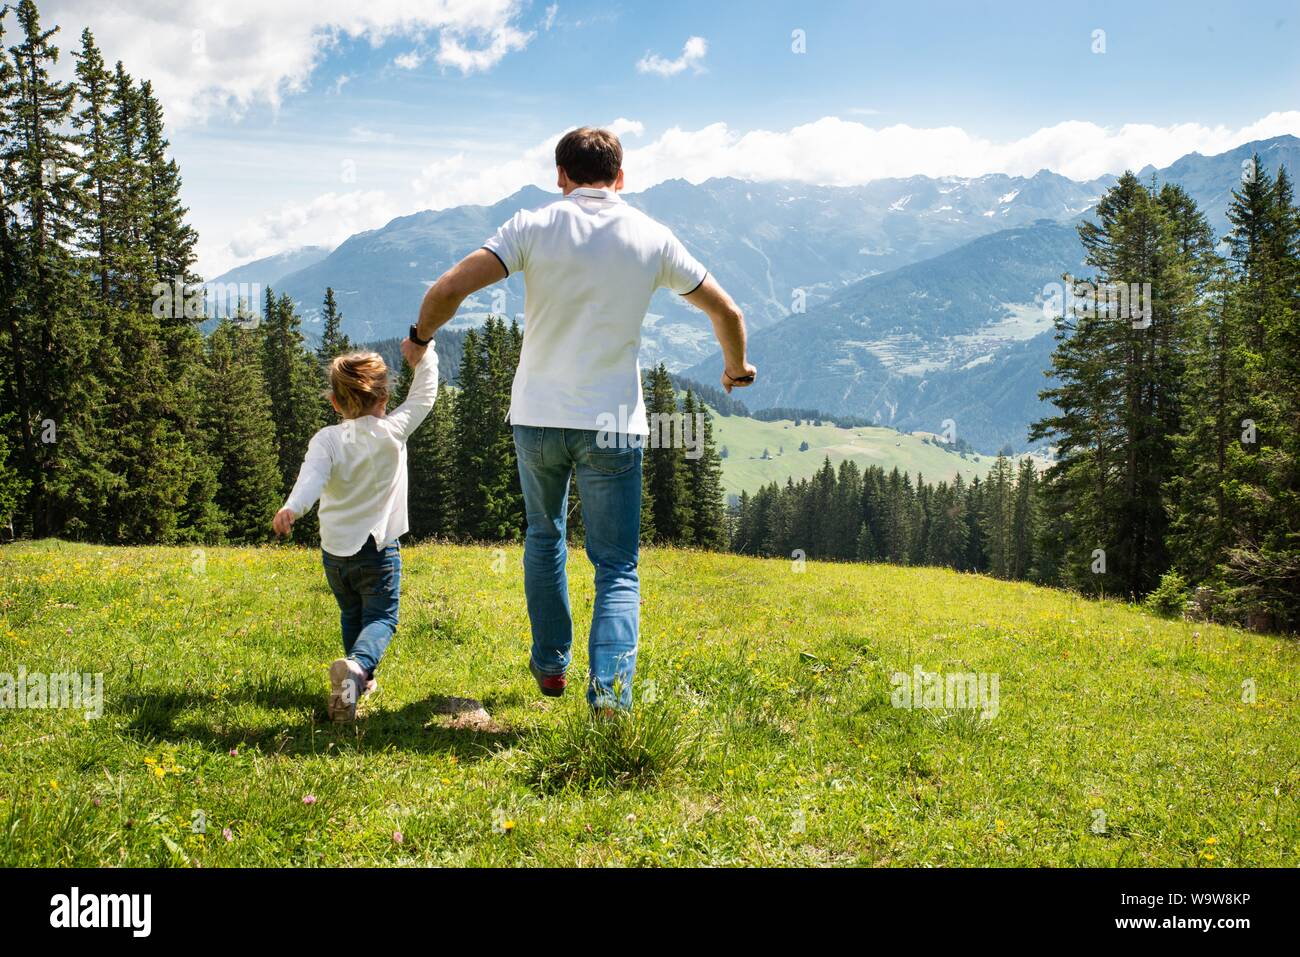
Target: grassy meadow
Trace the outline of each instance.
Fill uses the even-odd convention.
[[[843,460],[852,460],[861,468],[875,465],[889,471],[896,467],[915,478],[920,473],[930,482],[951,481],[958,473],[968,482],[975,477],[984,478],[996,457],[969,451],[965,458],[939,444],[923,441],[922,435],[902,433],[882,427],[841,428],[828,422],[818,426],[807,420],[796,426],[793,420],[764,421],[738,416],[712,415],[718,449],[726,446],[728,454],[722,463],[724,491],[729,495],[739,495],[742,490],[753,493],[773,480],[783,485],[789,476],[797,482],[818,472],[828,456],[836,469]],[[798,451],[802,441],[809,443],[808,451]],[[766,448],[770,458],[761,458]]]
[[[338,652],[336,612],[315,551],[299,548],[108,548],[47,541],[0,546],[0,672],[104,672],[103,717],[52,709],[0,709],[0,865],[984,865],[1295,866],[1300,860],[1300,647],[1291,639],[1155,618],[1127,605],[942,570],[787,562],[647,548],[637,707],[631,718],[593,722],[580,698],[592,591],[586,555],[570,554],[578,649],[566,697],[541,699],[526,669],[528,637],[519,550],[425,545],[404,548],[402,626],[354,726],[326,722],[326,665]],[[998,675],[998,714],[987,721],[970,711],[892,707],[890,674],[924,670]]]

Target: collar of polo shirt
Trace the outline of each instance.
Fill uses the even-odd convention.
[[[617,191],[612,188],[588,187],[584,186],[573,189],[569,195],[572,196],[580,196],[601,199],[614,202],[623,202]]]

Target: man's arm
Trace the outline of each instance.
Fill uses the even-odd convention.
[[[479,249],[466,257],[441,276],[426,292],[420,307],[417,333],[421,339],[430,339],[436,331],[453,318],[465,298],[483,288],[506,277],[507,271],[496,255],[486,249]],[[424,348],[407,339],[402,342],[402,351],[405,358],[414,366],[423,354]]]
[[[710,273],[695,290],[684,295],[684,299],[703,311],[709,316],[724,357],[724,370],[721,381],[725,390],[729,393],[733,387],[743,387],[752,384],[757,371],[746,359],[746,330],[742,313],[734,301]]]

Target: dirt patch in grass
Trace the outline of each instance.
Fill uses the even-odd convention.
[[[506,728],[491,717],[480,701],[474,699],[461,697],[441,697],[431,701],[433,713],[437,716],[431,720],[430,724],[453,729],[474,731],[492,734],[500,734],[505,732]]]

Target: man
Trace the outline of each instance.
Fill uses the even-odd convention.
[[[662,285],[708,314],[725,360],[721,383],[726,390],[751,384],[757,371],[746,360],[746,331],[738,306],[666,227],[625,203],[618,194],[624,187],[621,143],[608,131],[584,127],[566,134],[556,146],[557,177],[564,198],[538,210],[517,212],[487,243],[448,271],[427,291],[410,338],[401,344],[408,361],[417,362],[437,329],[452,318],[465,297],[518,271],[523,274],[526,292],[523,344],[513,386],[510,414],[527,517],[524,557],[526,598],[533,636],[530,667],[543,695],[562,695],[571,658],[572,622],[566,576],[566,506],[570,479],[576,469],[588,554],[595,567],[596,594],[589,643],[588,704],[603,712],[631,706],[639,627],[638,566],[643,444],[648,431],[638,361],[641,326],[652,295]],[[626,422],[627,434],[609,434],[609,421]]]

